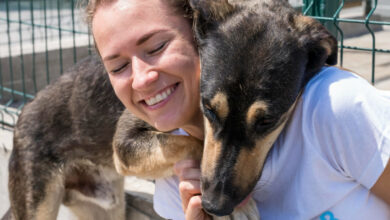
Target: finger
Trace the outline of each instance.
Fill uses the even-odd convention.
[[[185,216],[186,220],[211,220],[211,217],[202,209],[201,200],[201,196],[200,195],[191,197],[189,202],[187,211],[185,212]]]
[[[192,196],[200,195],[201,191],[200,190],[200,181],[198,180],[189,180],[187,181],[181,181],[179,184],[179,189],[180,195],[182,202],[182,206],[184,213],[187,209],[188,203]]]
[[[178,162],[174,165],[174,169],[175,173],[179,176],[181,170],[188,168],[199,168],[200,166],[200,162],[197,160],[186,159]]]
[[[180,181],[193,180],[200,180],[201,174],[201,172],[199,168],[187,168],[182,170],[181,170],[179,174],[176,176],[178,176]]]

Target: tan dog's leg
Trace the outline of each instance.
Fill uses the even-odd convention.
[[[48,220],[52,219],[56,219],[58,214],[59,208],[62,202],[62,200],[64,193],[63,182],[61,177],[60,176],[56,176],[52,181],[48,183],[46,188],[45,191],[45,196],[42,201],[43,202],[40,202],[37,208],[37,211],[35,215],[35,219],[39,220],[42,219]]]
[[[113,156],[116,169],[120,174],[136,176],[143,178],[149,178],[153,179],[168,176],[173,174],[173,167],[175,163],[183,159],[201,159],[203,148],[203,142],[190,136],[184,136],[174,135],[167,133],[160,132],[144,122],[125,111],[118,122],[116,132],[114,136],[113,145],[114,154]]]
[[[82,174],[85,178],[76,177],[73,181],[76,181],[72,183],[67,182],[66,192],[64,198],[64,203],[79,219],[86,220],[125,220],[124,182],[124,178],[116,173],[114,169],[110,168],[93,165],[87,166],[83,165],[82,167],[83,173],[78,173],[74,171],[78,169],[73,169],[68,175],[76,176]]]
[[[60,169],[53,163],[41,160],[41,163],[36,163],[30,158],[28,153],[22,155],[19,151],[26,151],[18,145],[16,140],[14,143],[14,148],[9,165],[9,190],[11,206],[11,211],[12,219],[21,220],[38,220],[43,219],[47,220],[56,219],[61,202],[64,194],[63,179]]]

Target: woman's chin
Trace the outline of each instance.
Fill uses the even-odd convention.
[[[176,129],[180,127],[181,126],[177,123],[173,123],[176,122],[173,120],[166,119],[162,120],[154,120],[153,127],[154,127],[158,130],[164,132],[168,132]]]

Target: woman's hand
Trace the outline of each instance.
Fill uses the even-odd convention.
[[[179,189],[182,202],[182,207],[185,214],[186,220],[211,220],[211,217],[202,209],[201,202],[200,179],[201,174],[199,161],[191,160],[182,160],[175,164],[174,170],[180,181],[179,185]]]

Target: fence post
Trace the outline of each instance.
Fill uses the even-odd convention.
[[[305,15],[314,16],[329,17],[333,17],[339,6],[340,0],[303,0],[303,6],[302,11]],[[332,21],[320,21],[337,39],[338,33],[337,29],[336,27]]]

